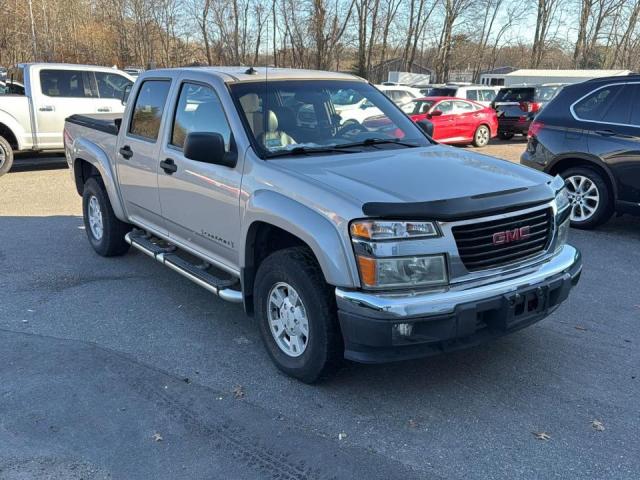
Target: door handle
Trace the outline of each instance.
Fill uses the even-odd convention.
[[[124,158],[126,159],[130,159],[133,155],[133,151],[131,149],[128,145],[126,145],[119,149],[119,151],[120,155]]]
[[[603,136],[608,137],[617,135],[617,133],[615,131],[608,129],[604,130],[596,130],[595,133],[601,136]]]
[[[46,106],[40,106],[38,110],[42,112],[51,112],[55,111],[55,107],[50,105]]]
[[[96,110],[99,112],[110,112],[112,111],[111,107],[106,106],[104,107],[100,107]]]
[[[176,172],[177,170],[177,166],[172,159],[167,159],[165,160],[160,162],[160,166],[164,171],[166,173],[170,175]]]

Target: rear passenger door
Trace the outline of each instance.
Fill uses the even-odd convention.
[[[162,218],[158,191],[159,147],[159,139],[162,121],[171,84],[171,80],[167,78],[145,78],[135,94],[133,109],[128,119],[128,123],[122,125],[118,144],[117,159],[118,180],[128,216],[137,224],[156,232],[166,234],[166,229]]]
[[[640,84],[636,83],[616,84],[602,87],[588,94],[572,106],[573,115],[582,122],[587,138],[589,152],[599,157],[609,166],[615,177],[618,189],[618,200],[636,203],[640,202],[640,111],[635,107],[640,101]]]
[[[185,78],[177,88],[171,113],[158,159],[173,163],[175,171],[159,169],[158,180],[162,210],[170,237],[178,243],[186,244],[200,254],[210,259],[220,267],[233,271],[238,263],[238,253],[240,228],[239,207],[242,167],[241,160],[234,168],[189,159],[184,156],[183,149],[187,135],[192,132],[213,132],[221,134],[224,140],[226,151],[237,150],[226,113],[216,89],[205,81],[195,81]]]

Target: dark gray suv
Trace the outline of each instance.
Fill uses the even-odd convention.
[[[614,212],[640,215],[640,107],[640,75],[600,78],[564,87],[560,92],[536,117],[529,127],[527,148],[520,158],[522,164],[553,174],[559,174],[564,177],[571,202],[571,225],[578,228],[593,228],[607,221]]]

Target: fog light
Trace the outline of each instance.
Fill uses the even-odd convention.
[[[410,323],[399,323],[394,325],[394,328],[399,336],[407,337],[411,336],[413,328],[413,325]]]

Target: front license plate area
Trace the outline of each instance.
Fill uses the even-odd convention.
[[[545,311],[548,303],[549,291],[547,287],[537,287],[509,294],[506,297],[508,308],[508,314],[506,315],[504,327],[508,329],[531,318]]]

